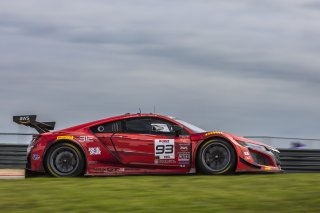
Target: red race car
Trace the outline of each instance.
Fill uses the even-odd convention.
[[[33,173],[46,173],[55,177],[78,176],[107,176],[139,174],[185,174],[202,173],[211,175],[228,174],[236,172],[280,172],[279,150],[261,143],[227,133],[216,131],[208,132],[187,122],[172,117],[153,114],[142,114],[128,114],[83,124],[61,130],[50,132],[54,127],[54,122],[38,122],[35,115],[15,116],[13,120],[17,123],[35,128],[40,134],[34,136],[32,141],[28,148],[26,175]]]

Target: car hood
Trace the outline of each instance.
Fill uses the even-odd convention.
[[[254,144],[259,145],[261,145],[271,149],[276,149],[273,147],[258,141],[253,140],[240,136],[235,135],[230,133],[222,132],[218,132],[212,131],[214,132],[206,132],[198,134],[197,138],[205,139],[214,136],[212,135],[219,137],[219,135],[225,138],[229,139],[233,139],[235,141],[240,141]]]

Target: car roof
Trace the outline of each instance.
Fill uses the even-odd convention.
[[[137,113],[133,114],[127,113],[125,114],[111,117],[86,123],[85,123],[60,130],[61,131],[74,131],[79,130],[83,128],[86,128],[101,124],[108,122],[110,122],[120,120],[131,118],[146,117],[151,117],[160,118],[171,121],[175,123],[178,123],[172,119],[174,118],[172,117],[162,115],[149,113],[150,114],[144,113]]]

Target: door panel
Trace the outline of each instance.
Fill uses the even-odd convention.
[[[143,134],[134,134],[118,133],[113,135],[112,139],[111,139],[120,158],[122,163],[125,164],[133,164],[137,165],[142,164],[150,164],[150,165],[154,164],[154,137],[153,135]]]
[[[189,136],[183,136],[179,137],[159,135],[143,134],[134,134],[118,133],[113,135],[111,139],[114,145],[116,151],[120,159],[123,164],[134,165],[136,166],[143,165],[147,167],[158,167],[165,168],[170,167],[189,168],[191,159],[191,145]]]
[[[116,151],[114,146],[111,140],[113,133],[97,133],[95,134],[98,139],[105,149],[112,155],[112,159],[104,159],[106,162],[111,163],[119,163],[120,161],[118,154]]]
[[[182,131],[179,137],[175,137],[174,126],[176,124],[164,119],[144,116],[106,123],[92,127],[91,129],[103,144],[119,163],[126,165],[129,167],[138,167],[154,169],[167,169],[178,168],[187,169],[191,167],[191,142],[190,137],[186,131]]]

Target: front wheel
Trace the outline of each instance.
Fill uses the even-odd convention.
[[[82,175],[84,168],[84,160],[83,156],[78,148],[72,144],[63,142],[64,143],[59,143],[51,148],[49,150],[47,154],[46,161],[46,167],[50,175],[57,177],[73,177]]]
[[[223,174],[229,174],[235,172],[236,162],[236,154],[234,149],[231,144],[223,140],[219,139],[213,139],[204,143],[200,148],[199,152],[197,156],[197,164],[200,171],[206,174],[214,175]]]

